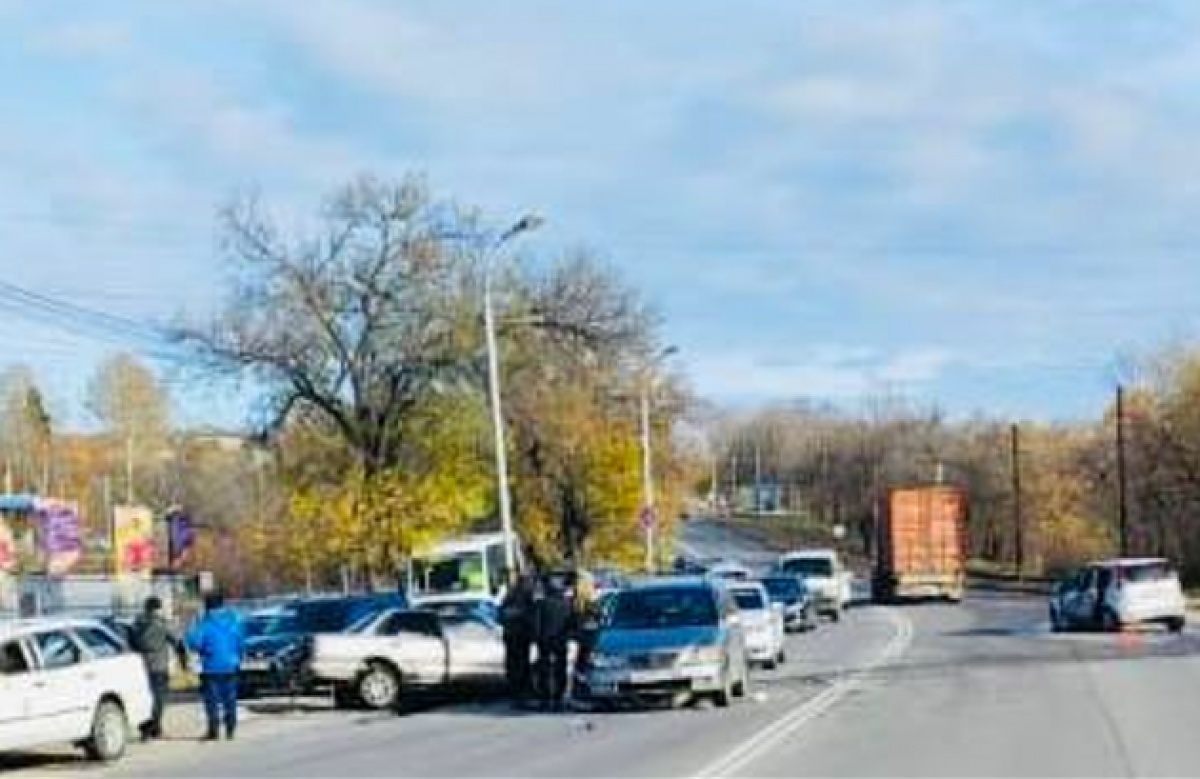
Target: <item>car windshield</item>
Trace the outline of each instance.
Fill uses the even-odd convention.
[[[268,614],[252,614],[245,622],[245,632],[248,637],[254,637],[284,635],[298,632],[300,628],[297,615],[293,612],[280,612]]]
[[[1126,582],[1133,583],[1148,583],[1164,581],[1174,578],[1176,574],[1174,570],[1167,562],[1151,562],[1150,563],[1122,566],[1120,570],[1121,579]]]
[[[803,595],[804,589],[799,579],[794,577],[778,577],[761,580],[772,600],[779,602],[791,602],[797,600]]]
[[[617,629],[646,629],[714,625],[718,621],[715,601],[711,591],[701,587],[681,587],[622,592],[616,595],[608,626]]]
[[[832,561],[827,558],[800,558],[787,560],[782,563],[781,568],[788,573],[806,578],[817,577],[830,577],[833,573]]]
[[[746,610],[761,610],[766,608],[766,602],[762,593],[756,590],[735,590],[733,593],[734,599],[739,609]]]

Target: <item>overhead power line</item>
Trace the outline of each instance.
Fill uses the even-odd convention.
[[[161,359],[170,359],[176,356],[173,340],[166,329],[150,324],[49,296],[5,281],[0,281],[0,309],[32,321],[78,335],[128,346],[149,356]]]

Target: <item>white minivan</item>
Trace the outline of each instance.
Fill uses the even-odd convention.
[[[66,741],[81,746],[92,759],[111,761],[123,756],[133,727],[139,727],[151,717],[152,698],[145,666],[140,656],[129,651],[119,639],[98,621],[79,619],[38,619],[0,622],[0,752],[22,750]]]

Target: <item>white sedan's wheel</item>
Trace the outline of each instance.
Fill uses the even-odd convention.
[[[358,697],[367,708],[375,710],[394,708],[398,704],[401,692],[401,683],[399,675],[394,669],[381,663],[374,663],[368,669],[358,680],[357,691]]]
[[[129,734],[128,721],[122,707],[113,700],[104,700],[99,705],[94,715],[91,733],[85,744],[85,750],[91,759],[107,762],[119,759],[125,752],[128,742]]]

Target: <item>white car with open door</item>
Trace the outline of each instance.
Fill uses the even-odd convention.
[[[772,669],[786,661],[785,642],[785,616],[782,606],[773,603],[764,585],[759,582],[731,582],[728,588],[735,602],[740,616],[745,637],[746,655],[749,662],[759,664],[768,669]]]
[[[63,742],[79,744],[93,759],[109,761],[122,757],[133,729],[150,719],[152,699],[144,662],[98,621],[78,619],[38,619],[0,623],[0,752],[28,749]]]
[[[1093,563],[1084,567],[1055,587],[1050,599],[1049,611],[1052,628],[1056,631],[1083,628],[1098,628],[1104,630],[1118,630],[1127,626],[1149,623],[1161,623],[1173,632],[1182,632],[1186,623],[1186,602],[1178,575],[1169,561],[1159,558],[1119,559]]]

